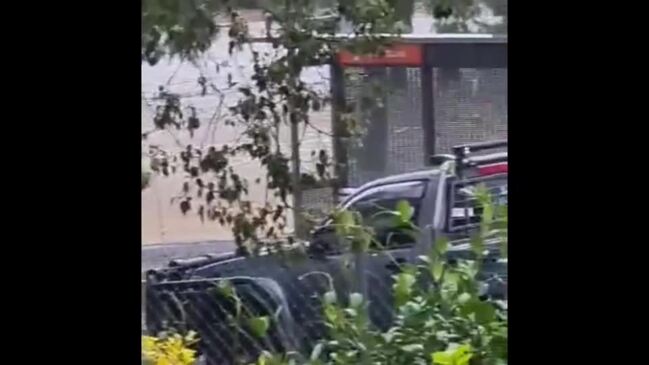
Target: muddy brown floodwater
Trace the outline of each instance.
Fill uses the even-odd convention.
[[[227,33],[217,38],[210,50],[194,64],[177,60],[163,61],[156,66],[142,65],[142,131],[153,130],[153,116],[158,102],[155,98],[159,86],[163,86],[170,92],[181,95],[183,105],[195,107],[202,125],[192,138],[185,132],[155,132],[142,145],[143,152],[147,150],[149,145],[158,145],[167,150],[179,150],[190,144],[197,146],[232,144],[241,133],[240,129],[223,125],[223,117],[219,118],[218,105],[223,112],[240,97],[235,88],[227,90],[229,72],[232,76],[232,81],[238,83],[237,87],[250,82],[251,66],[251,53],[245,50],[233,56],[229,56]],[[178,175],[169,177],[155,176],[150,187],[142,192],[141,206],[142,212],[142,244],[178,243],[211,240],[223,241],[232,239],[230,231],[213,222],[201,223],[196,213],[181,214],[178,204],[171,204],[171,198],[178,195],[185,177]],[[256,162],[240,158],[233,161],[237,173],[251,181],[261,177],[261,184],[252,186],[250,193],[252,200],[263,202],[265,193],[262,169]],[[322,149],[331,152],[331,139],[309,127],[304,133],[300,153],[304,160],[310,159],[310,151]],[[329,66],[308,68],[302,78],[311,85],[326,93],[329,89]],[[260,11],[244,11],[243,15],[248,21],[251,35],[264,35],[264,25]],[[320,130],[328,133],[331,129],[331,110],[325,109],[311,115],[311,122]],[[224,93],[222,105],[218,94],[212,93],[202,97],[198,79],[202,75]],[[427,16],[416,15],[413,19],[416,32],[428,32],[433,21]],[[289,150],[289,130],[283,130],[281,142],[285,151]],[[272,49],[267,44],[256,44],[255,49],[261,53]],[[313,165],[305,161],[302,167],[312,169]]]

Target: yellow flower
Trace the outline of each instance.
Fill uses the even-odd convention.
[[[145,361],[152,365],[193,365],[196,360],[196,352],[188,347],[196,342],[194,335],[191,333],[184,338],[178,334],[165,338],[159,338],[148,336],[142,336],[142,356]]]

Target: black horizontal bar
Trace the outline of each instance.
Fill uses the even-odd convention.
[[[503,43],[462,43],[426,44],[426,56],[427,66],[431,67],[456,69],[461,68],[508,68],[508,61],[507,42]]]
[[[500,153],[495,153],[487,155],[469,157],[464,159],[463,162],[464,165],[472,166],[476,166],[496,163],[507,162],[508,160],[508,152],[502,152]]]
[[[465,155],[464,151],[468,149],[470,153],[474,151],[479,151],[489,149],[493,149],[498,148],[507,147],[509,141],[505,140],[496,140],[498,141],[493,141],[472,143],[455,146],[453,148],[454,153],[457,155]]]

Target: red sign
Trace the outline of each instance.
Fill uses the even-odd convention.
[[[338,55],[338,60],[342,66],[422,66],[423,62],[423,54],[421,45],[407,44],[399,44],[387,48],[383,56],[375,55],[360,55],[354,54],[348,51],[341,51]]]

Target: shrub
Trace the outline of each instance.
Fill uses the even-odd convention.
[[[483,188],[478,193],[478,199],[483,208],[483,221],[481,230],[470,240],[474,257],[470,260],[458,260],[452,264],[447,258],[448,242],[444,240],[438,241],[428,256],[420,257],[421,265],[403,266],[401,272],[395,276],[393,286],[395,321],[385,333],[374,329],[368,318],[368,304],[361,294],[353,292],[343,306],[333,290],[324,295],[324,315],[330,336],[316,345],[309,359],[303,359],[297,354],[275,355],[263,352],[256,365],[282,365],[297,364],[320,365],[384,364],[397,365],[421,364],[446,365],[507,365],[507,346],[508,330],[506,302],[483,297],[481,287],[482,283],[478,278],[485,249],[485,239],[499,235],[503,244],[499,247],[502,255],[506,255],[507,215],[506,206],[495,206]],[[337,223],[348,224],[347,229],[341,228],[347,234],[358,225],[346,213]],[[365,231],[358,230],[361,241],[368,239]]]
[[[276,354],[264,351],[257,360],[256,365],[353,365],[357,364],[424,365],[507,365],[508,343],[507,302],[484,296],[480,273],[486,247],[485,238],[500,237],[503,244],[499,247],[501,255],[506,255],[507,208],[494,206],[485,191],[478,191],[478,200],[482,206],[482,225],[471,240],[473,256],[469,259],[448,260],[449,244],[446,240],[439,240],[427,256],[421,256],[418,265],[402,265],[393,282],[394,321],[388,330],[382,331],[374,327],[369,319],[367,299],[358,293],[352,293],[344,300],[337,295],[330,280],[330,289],[323,297],[324,320],[329,332],[327,338],[316,343],[309,357],[296,353]],[[193,336],[172,335],[165,338],[143,337],[143,355],[152,365],[189,365],[195,361],[195,352],[188,347],[195,341]],[[339,232],[350,237],[352,253],[368,248],[369,235],[348,212],[342,212],[336,222]],[[269,326],[269,317],[237,316],[238,321],[246,321],[257,337],[263,338]],[[409,221],[408,207],[400,203],[394,217],[401,222]],[[220,288],[236,298],[236,293],[227,284]],[[355,240],[363,244],[354,245]]]
[[[173,334],[163,335],[159,337],[143,336],[142,341],[142,352],[143,364],[148,365],[193,365],[196,361],[196,351],[190,348],[196,341],[195,334],[191,332],[187,336],[182,336],[179,334]]]

